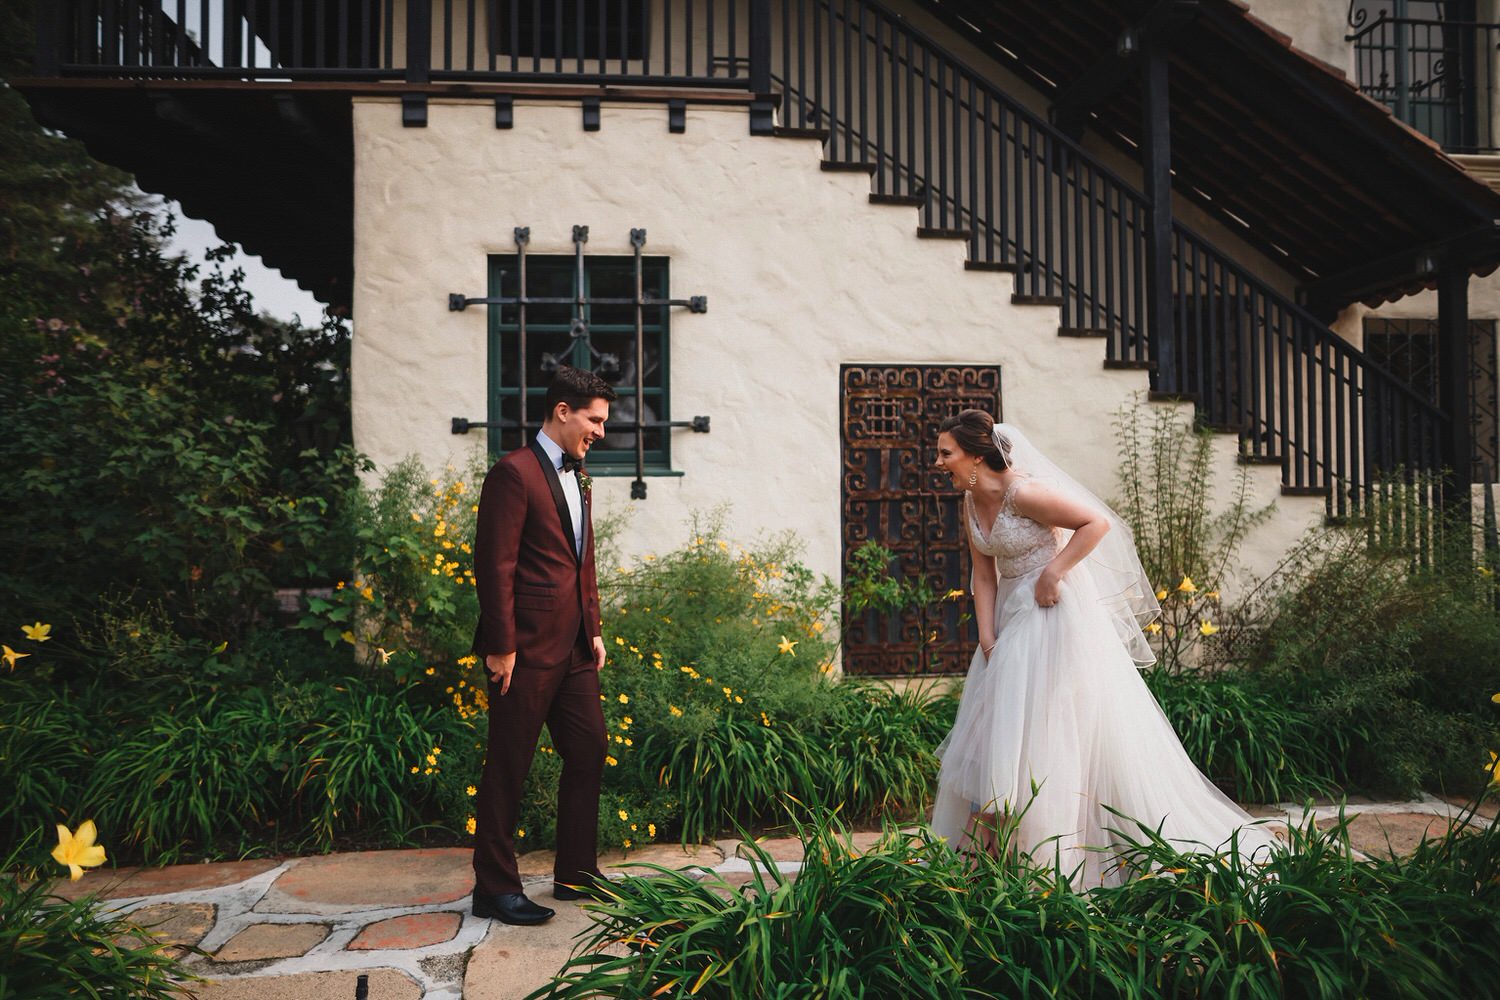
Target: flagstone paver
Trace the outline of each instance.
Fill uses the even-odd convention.
[[[364,927],[346,947],[351,950],[410,949],[424,947],[452,940],[462,923],[462,915],[457,912],[439,912],[402,915],[375,922]]]
[[[197,945],[214,925],[218,907],[209,903],[158,903],[143,906],[132,911],[129,917],[148,931],[150,936],[161,942],[174,946],[168,952],[179,957],[185,953],[186,947]],[[142,942],[131,938],[127,943],[131,946],[139,946]]]
[[[215,960],[222,962],[238,962],[297,957],[304,955],[328,936],[330,928],[327,924],[302,923],[282,924],[269,924],[261,923],[248,926],[236,934],[215,953]]]
[[[88,878],[73,882],[64,882],[53,890],[56,895],[71,899],[94,893],[104,899],[150,896],[228,886],[279,867],[284,862],[276,860],[254,860],[248,861],[178,865],[160,868],[138,868],[102,869],[90,872]]]
[[[259,912],[336,914],[396,906],[415,906],[437,903],[453,903],[471,894],[473,887],[472,850],[460,848],[446,848],[399,851],[373,851],[300,859],[279,877],[256,908]]]
[[[1441,836],[1448,830],[1449,822],[1445,817],[1419,813],[1398,813],[1394,814],[1360,814],[1349,822],[1348,830],[1351,846],[1371,856],[1385,857],[1408,854],[1416,848],[1422,839],[1433,839]]]
[[[258,976],[227,980],[214,980],[194,987],[199,1000],[349,1000],[355,996],[358,972],[341,970],[277,976]],[[372,1000],[421,1000],[424,995],[423,986],[409,975],[397,969],[377,968],[363,971],[368,975],[369,994]]]

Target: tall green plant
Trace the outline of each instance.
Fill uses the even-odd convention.
[[[1250,529],[1270,517],[1272,505],[1256,509],[1251,501],[1249,467],[1238,467],[1222,507],[1216,511],[1212,431],[1193,429],[1190,419],[1173,408],[1148,409],[1138,403],[1121,408],[1114,420],[1120,453],[1118,512],[1132,530],[1142,564],[1155,586],[1164,611],[1160,620],[1148,627],[1162,663],[1171,670],[1193,662],[1201,642],[1216,631],[1221,588]]]

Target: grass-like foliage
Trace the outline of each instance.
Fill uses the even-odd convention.
[[[1500,859],[1500,832],[1493,823],[1472,831],[1455,827],[1402,860],[1356,859],[1349,850],[1344,823],[1319,832],[1310,823],[1290,831],[1292,847],[1259,864],[1232,849],[1184,856],[1121,816],[1121,830],[1134,831],[1126,859],[1139,876],[1118,887],[1081,892],[1062,874],[1014,853],[965,861],[925,831],[889,831],[878,845],[861,853],[840,820],[825,812],[803,829],[807,861],[793,878],[758,848],[749,884],[737,886],[706,870],[657,869],[614,885],[611,900],[592,906],[595,923],[555,983],[532,997],[701,997],[740,1000],[801,997],[1370,997],[1493,996],[1497,992],[1487,962],[1500,940],[1500,892],[1495,877]]]
[[[105,913],[92,895],[72,900],[53,894],[50,880],[25,881],[16,877],[21,858],[38,843],[34,835],[14,848],[0,864],[0,997],[48,1000],[55,998],[93,997],[102,1000],[164,1000],[192,995],[188,987],[195,978],[148,930],[126,917]]]

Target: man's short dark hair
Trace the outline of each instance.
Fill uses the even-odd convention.
[[[558,403],[567,403],[571,410],[586,407],[595,399],[601,398],[611,403],[617,399],[617,393],[603,378],[593,372],[565,365],[559,365],[548,388],[545,400],[546,412],[549,419],[555,413]]]

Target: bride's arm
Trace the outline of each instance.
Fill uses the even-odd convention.
[[[1051,561],[1039,576],[1036,587],[1036,599],[1039,606],[1050,607],[1058,602],[1059,584],[1066,574],[1092,551],[1109,531],[1110,524],[1104,512],[1031,482],[1016,490],[1013,503],[1017,512],[1028,518],[1049,526],[1071,530],[1073,534],[1067,544]]]
[[[997,589],[996,571],[993,557],[981,552],[975,546],[971,533],[969,539],[972,564],[971,589],[974,599],[975,616],[977,621],[981,646],[987,656],[996,643],[994,614]]]

